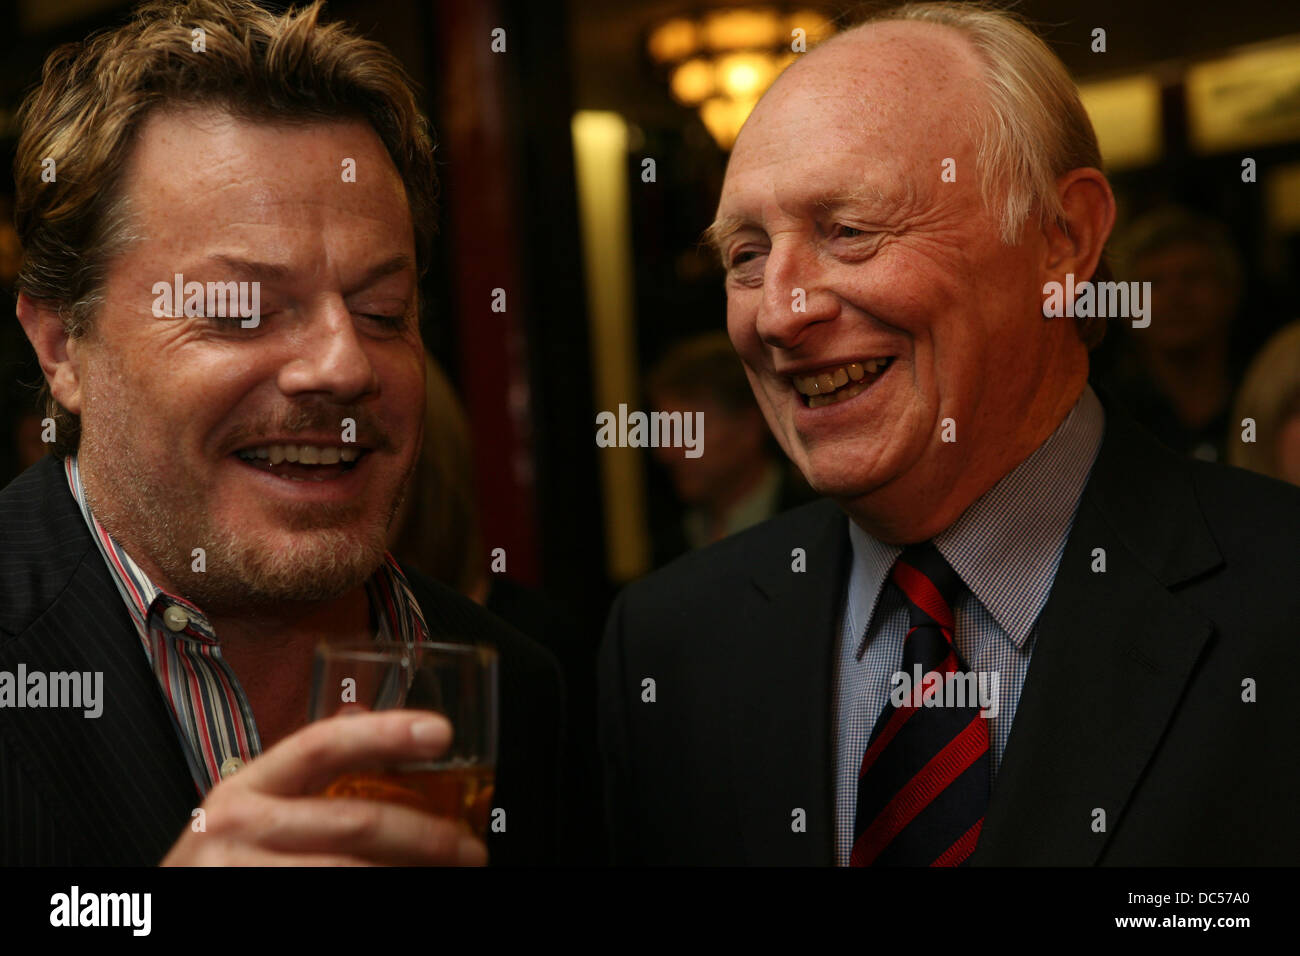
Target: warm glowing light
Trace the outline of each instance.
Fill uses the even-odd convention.
[[[670,83],[671,92],[678,101],[689,106],[695,106],[714,93],[714,66],[711,61],[701,58],[695,58],[684,63],[673,71]]]
[[[775,75],[773,58],[767,54],[753,53],[742,53],[727,56],[719,60],[717,65],[718,87],[730,97],[737,99],[756,99],[770,84]]]
[[[1104,161],[1109,169],[1121,169],[1148,165],[1159,160],[1163,150],[1161,123],[1160,84],[1153,75],[1142,75],[1120,79],[1081,84],[1079,88],[1080,99],[1093,125]]]
[[[1283,41],[1241,49],[1224,58],[1195,65],[1187,71],[1186,86],[1191,138],[1198,151],[1209,152],[1231,150],[1248,146],[1292,142],[1300,138],[1300,45],[1294,37]]]
[[[701,31],[708,46],[714,51],[725,51],[754,48],[764,48],[782,42],[780,32],[781,23],[775,11],[768,9],[735,9],[715,12],[707,15],[703,21]]]
[[[679,16],[653,28],[646,43],[650,54],[666,75],[672,96],[680,104],[697,108],[712,136],[725,150],[730,147],[755,104],[780,73],[798,57],[834,33],[834,25],[824,14],[810,9],[796,9],[780,4],[771,6],[735,7],[701,13],[695,21]]]
[[[637,376],[634,261],[627,167],[630,130],[626,120],[618,113],[582,111],[573,115],[572,132],[579,218],[584,257],[595,408],[616,408],[621,403],[635,401],[639,391]],[[649,571],[651,551],[646,516],[645,465],[636,451],[610,448],[600,458],[606,540],[606,569],[613,580],[626,581]]]
[[[700,116],[709,132],[723,149],[729,149],[734,143],[744,123],[756,104],[758,98],[740,100],[717,97],[706,100],[700,107]]]
[[[691,56],[696,50],[698,45],[696,24],[689,20],[680,18],[665,22],[651,33],[648,42],[648,48],[653,58],[660,63],[675,62]]]

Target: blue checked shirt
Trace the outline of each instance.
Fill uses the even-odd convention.
[[[999,674],[997,716],[989,718],[990,780],[998,773],[1036,638],[1036,622],[1048,598],[1078,504],[1100,446],[1104,427],[1104,408],[1089,385],[1054,433],[1030,456],[969,507],[956,522],[932,540],[966,587],[954,606],[956,647],[973,670]],[[858,769],[876,720],[888,702],[892,675],[901,669],[903,646],[910,620],[901,594],[895,586],[885,587],[891,568],[903,549],[877,541],[849,520],[853,556],[845,605],[841,613],[840,638],[834,681],[836,865],[848,866],[852,849]]]

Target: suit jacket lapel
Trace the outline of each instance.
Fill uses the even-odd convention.
[[[85,717],[82,709],[6,709],[0,716],[0,730],[68,838],[81,846],[74,854],[79,863],[156,864],[177,839],[200,800],[159,689],[136,632],[55,461],[39,464],[39,481],[31,487],[31,507],[39,516],[40,535],[22,539],[8,556],[25,570],[24,577],[62,574],[67,582],[47,608],[10,609],[31,619],[30,625],[0,647],[0,670],[16,673],[22,663],[28,671],[102,673],[101,716]],[[68,576],[67,556],[81,555]],[[25,593],[10,594],[15,603],[30,599]]]
[[[1096,862],[1122,818],[1126,802],[1153,753],[1213,626],[1208,619],[1171,596],[1170,587],[1220,566],[1223,560],[1203,521],[1185,463],[1161,447],[1107,401],[1106,436],[1080,504],[1048,603],[1040,618],[1036,645],[972,865],[1030,864],[1087,865]],[[1105,549],[1105,572],[1094,571],[1095,549]]]
[[[740,829],[747,863],[822,866],[833,862],[834,811],[832,778],[831,687],[836,625],[848,565],[849,547],[845,515],[828,500],[806,508],[806,520],[781,524],[753,560],[762,567],[753,577],[753,591],[741,601],[736,630],[726,637],[727,652],[735,663],[723,711],[731,722],[731,757]],[[795,547],[805,550],[806,571],[793,571]],[[807,830],[800,832],[793,826],[797,809],[805,810]]]

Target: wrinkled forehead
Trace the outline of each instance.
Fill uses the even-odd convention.
[[[859,153],[865,162],[907,168],[938,163],[942,158],[970,155],[981,103],[982,66],[968,40],[951,28],[921,23],[881,23],[857,29],[828,42],[788,68],[759,103],[736,142],[728,168],[729,181],[757,168],[796,161],[817,162],[819,157]]]

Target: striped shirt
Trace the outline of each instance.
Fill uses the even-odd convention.
[[[85,496],[76,456],[65,458],[67,482],[141,639],[143,651],[157,679],[200,799],[223,777],[228,776],[261,753],[262,745],[251,706],[234,672],[221,653],[220,643],[204,613],[191,602],[158,588],[92,514]],[[393,556],[386,553],[384,562],[365,584],[377,624],[376,640],[429,641],[428,630],[419,606]]]
[[[1048,598],[1077,507],[1101,443],[1105,413],[1091,386],[1086,386],[1078,401],[1051,437],[968,508],[955,523],[932,539],[965,586],[954,607],[955,645],[973,671],[998,674],[997,715],[989,717],[990,780],[997,776],[1036,639],[1036,622]],[[882,543],[848,521],[853,556],[841,625],[834,681],[836,864],[847,867],[852,849],[858,770],[874,724],[888,702],[892,675],[900,670],[909,617],[902,594],[895,585],[885,586],[894,562],[904,549]]]

